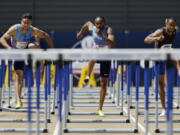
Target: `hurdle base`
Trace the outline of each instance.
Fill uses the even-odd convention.
[[[49,119],[47,119],[47,123],[51,123],[51,120]]]
[[[135,109],[135,106],[131,106],[128,108],[132,109]]]
[[[48,133],[48,129],[43,129],[43,133]]]
[[[69,123],[130,123],[130,120],[128,119],[67,119],[66,122]]]
[[[167,132],[166,129],[159,129],[159,132],[162,133],[166,133]],[[176,133],[180,133],[180,129],[173,129],[173,131],[171,132]]]
[[[80,129],[76,128],[78,129],[64,129],[64,133],[134,133],[134,129]]]
[[[138,129],[134,129],[134,133],[139,133]]]
[[[127,118],[126,123],[130,123],[130,120],[128,119]]]
[[[26,128],[0,128],[0,133],[3,132],[7,132],[5,133],[9,132],[14,133],[15,132],[22,133],[26,132],[27,134],[28,129]],[[44,129],[39,129],[39,132],[43,133],[41,132],[46,133],[48,132],[44,132]],[[32,130],[31,128],[31,132],[35,133],[36,131],[36,130],[34,127]]]
[[[159,129],[155,129],[155,133],[160,133],[160,130]]]

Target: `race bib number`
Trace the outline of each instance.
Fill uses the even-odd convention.
[[[17,42],[16,44],[16,48],[21,49],[23,49],[27,47],[27,42]]]
[[[161,49],[171,49],[172,48],[172,44],[163,44],[165,45],[161,46]]]

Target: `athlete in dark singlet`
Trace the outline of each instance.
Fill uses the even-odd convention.
[[[176,35],[176,28],[177,28],[175,19],[171,18],[167,18],[165,21],[165,27],[158,29],[154,32],[146,37],[144,40],[145,43],[155,43],[156,48],[171,48],[174,41],[174,39]],[[161,114],[159,115],[161,116],[165,116],[165,94],[164,90],[165,84],[165,62],[160,62],[159,68],[160,66],[159,73],[159,93],[161,102],[163,109]]]

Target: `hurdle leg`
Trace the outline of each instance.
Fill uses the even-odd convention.
[[[172,135],[173,133],[172,117],[172,115],[173,109],[172,111],[173,105],[173,94],[174,78],[174,68],[171,64],[170,66],[170,63],[167,63],[167,109],[166,114],[167,112],[166,116],[167,122],[167,129],[166,134],[168,135]]]
[[[116,96],[117,94],[116,99],[117,99],[116,104],[117,107],[120,107],[120,77],[121,75],[119,69],[119,64],[117,70],[118,70],[117,73],[117,92]]]
[[[11,108],[10,102],[11,96],[11,88],[13,87],[11,87],[12,73],[12,62],[10,61],[8,61],[8,108]]]
[[[130,95],[131,87],[132,82],[131,84],[132,79],[132,75],[131,77],[132,71],[132,65],[133,64],[129,63],[128,63],[127,67],[128,65],[127,70],[128,70],[127,73],[127,101],[128,115],[127,122],[130,122],[130,97],[131,99]]]
[[[27,76],[28,78],[27,77],[28,81],[28,111],[27,115],[28,123],[28,135],[31,135],[32,124],[31,119],[32,115],[31,117],[31,97],[32,91],[31,91],[32,77],[32,62],[31,55],[29,55],[28,62]]]
[[[40,120],[39,122],[40,114],[40,81],[41,83],[40,76],[41,78],[40,71],[40,61],[37,61],[36,64],[36,86],[37,92],[36,90],[37,95],[36,100],[36,110],[37,108],[36,113],[36,135],[39,135],[40,133],[40,129],[39,131],[40,127]]]
[[[155,118],[156,116],[155,125],[155,133],[159,133],[160,132],[159,129],[158,124],[159,118],[159,116],[158,109],[159,111],[158,107],[159,109],[158,103],[159,105],[158,101],[158,97],[159,85],[159,78],[158,80],[159,76],[159,65],[156,61],[155,66],[155,95],[156,105],[156,109]]]
[[[122,61],[121,66],[121,110],[120,115],[123,115],[124,99],[124,64]]]
[[[54,66],[56,67],[55,70],[54,85],[53,92],[54,90],[53,97],[53,103],[52,107],[51,114],[55,114],[55,108],[57,105],[56,106],[57,94],[56,96],[57,92],[57,64]]]
[[[0,111],[2,111],[2,64],[0,60]]]
[[[135,132],[138,132],[138,124],[139,118],[138,120],[139,116],[138,113],[139,115],[139,89],[140,75],[140,69],[139,62],[137,62],[136,65],[136,72],[135,76],[136,80],[135,78],[136,93],[136,120],[135,124],[136,122],[135,127]]]
[[[51,69],[50,62],[48,62],[47,65],[47,72],[46,70],[47,76],[47,86],[48,98],[47,96],[48,100],[47,98],[48,102],[48,108],[47,121],[49,124],[51,122],[50,119],[51,103]]]
[[[69,110],[72,106],[73,108],[73,93],[72,95],[73,87],[73,80],[72,67],[72,61],[69,68],[70,72],[70,76],[69,85],[70,86],[69,91],[69,104],[70,102],[69,107],[70,107]],[[69,111],[68,110],[68,112],[69,112]]]
[[[145,95],[145,99],[144,97],[145,101],[145,129],[146,127],[145,135],[148,135],[149,129],[149,123],[148,125],[149,115],[148,117],[149,109],[148,111],[149,107],[149,101],[148,103],[149,99],[149,70],[148,66],[150,65],[145,64],[144,77],[144,81]]]
[[[44,123],[45,124],[44,127],[45,125],[44,130],[46,130],[47,132],[48,128],[48,123],[47,125],[48,121],[48,96],[47,83],[47,77],[48,79],[47,72],[47,62],[45,62],[45,82],[44,87],[45,85],[45,92],[44,90],[45,94],[44,92],[45,96],[44,99],[45,97],[44,104],[45,104],[44,111],[45,118]]]
[[[177,73],[177,83],[178,91],[177,104],[177,109],[179,109],[180,105],[180,85],[179,87],[180,81],[180,77]]]

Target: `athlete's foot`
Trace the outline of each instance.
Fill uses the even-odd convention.
[[[87,77],[84,79],[85,84],[86,83],[90,82],[89,81],[89,76],[85,76]]]
[[[17,109],[23,108],[22,107],[22,102],[21,101],[17,101],[16,108]]]
[[[102,110],[98,110],[98,115],[102,117],[104,116],[104,112]]]
[[[160,115],[160,117],[164,117],[166,115],[166,111],[167,110],[163,109]]]

